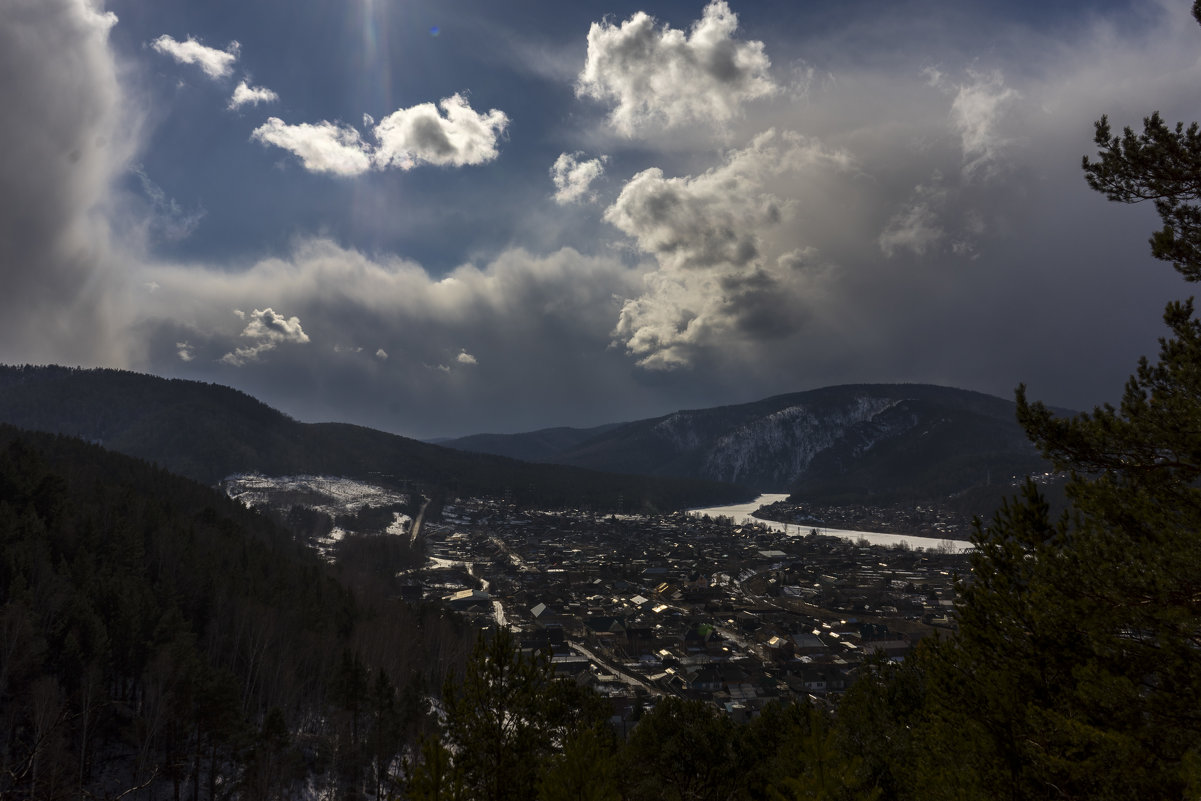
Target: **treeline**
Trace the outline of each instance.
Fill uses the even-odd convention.
[[[71,435],[159,465],[175,473],[212,485],[234,473],[257,472],[269,475],[313,474],[343,476],[390,485],[420,486],[425,493],[504,498],[529,507],[662,512],[752,499],[754,492],[719,482],[623,475],[567,467],[527,463],[502,457],[454,450],[358,426],[335,423],[302,424],[237,390],[214,384],[162,378],[120,370],[0,365],[0,421],[27,429]]]
[[[204,486],[74,439],[22,432],[3,425],[0,429],[0,796],[6,799],[113,798],[144,785],[140,798],[269,798],[308,781],[340,788],[364,783],[373,766],[391,766],[429,725],[425,691],[461,668],[475,635],[437,607],[403,604],[392,596],[391,577],[366,569],[363,555],[333,569],[320,561],[296,535]],[[412,559],[409,553],[388,554],[388,559]]]

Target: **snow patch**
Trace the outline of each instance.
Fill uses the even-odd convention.
[[[816,410],[804,405],[790,406],[737,427],[718,438],[705,461],[703,470],[707,477],[736,483],[748,476],[767,477],[776,485],[787,486],[799,477],[817,455],[845,437],[852,427],[871,421],[883,412],[902,402],[896,399],[859,396],[847,406],[834,410]],[[875,440],[865,440],[858,445],[864,451],[870,448]]]
[[[327,516],[331,522],[342,516],[355,515],[363,510],[406,504],[411,500],[409,494],[350,478],[312,475],[273,476],[251,473],[230,475],[220,484],[226,494],[249,508],[274,510],[286,514],[291,507],[299,506]],[[350,533],[344,527],[333,525],[327,535],[313,538],[312,544],[328,558],[336,544]],[[383,535],[408,536],[413,520],[407,515],[393,510],[392,521],[376,533]]]
[[[332,514],[354,514],[366,507],[377,507],[408,502],[408,494],[349,478],[311,475],[281,476],[273,477],[255,473],[230,475],[220,484],[226,494],[251,508],[266,506],[277,508],[300,505]]]

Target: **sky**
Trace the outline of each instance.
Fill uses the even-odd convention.
[[[1148,256],[1154,209],[1109,203],[1086,187],[1080,165],[1103,113],[1119,128],[1158,110],[1170,121],[1201,117],[1201,32],[1183,0],[1036,3],[980,0],[582,2],[499,0],[0,0],[0,362],[115,367],[235,386],[304,421],[343,420],[421,438],[618,422],[844,383],[923,381],[1009,396],[1020,382],[1038,399],[1078,410],[1117,400],[1140,355],[1155,355],[1164,303],[1190,294],[1170,266]]]

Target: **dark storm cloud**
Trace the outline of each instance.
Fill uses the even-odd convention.
[[[756,269],[746,274],[724,276],[719,283],[723,300],[723,311],[735,320],[739,333],[751,340],[764,342],[789,336],[801,328],[808,317],[808,302],[795,296],[787,283],[766,270]]]
[[[94,363],[126,360],[111,310],[119,301],[105,215],[112,179],[128,156],[132,120],[123,106],[116,68],[107,49],[108,34],[116,19],[83,0],[4,0],[0,9],[0,192],[0,359]]]

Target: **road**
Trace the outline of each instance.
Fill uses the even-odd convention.
[[[602,658],[578,642],[571,641],[567,644],[596,664],[603,666],[627,684],[639,687],[654,695],[665,695],[663,691],[653,685],[646,682],[622,666]]]

